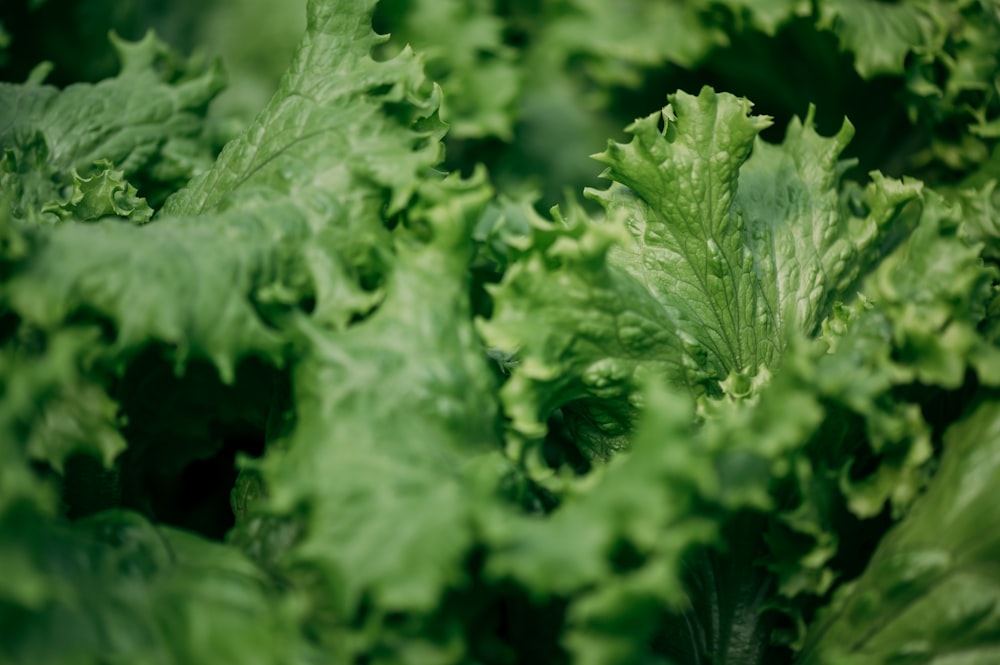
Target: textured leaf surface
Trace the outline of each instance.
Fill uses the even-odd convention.
[[[139,228],[112,220],[86,226],[68,225],[41,239],[41,247],[6,286],[9,302],[25,319],[43,327],[55,327],[80,312],[109,317],[115,329],[115,346],[128,355],[155,341],[174,347],[179,367],[192,355],[212,360],[224,375],[231,378],[236,359],[252,352],[280,361],[283,338],[261,318],[258,307],[264,305],[266,287],[283,289],[294,304],[296,293],[306,293],[303,273],[289,264],[294,248],[310,236],[304,216],[293,207],[266,205],[208,218],[175,219]],[[228,285],[224,290],[209,286],[220,283]]]
[[[493,3],[487,0],[471,2],[454,0],[405,0],[401,2],[382,2],[378,11],[390,25],[394,43],[410,45],[424,57],[428,76],[442,85],[444,93],[444,113],[451,138],[464,139],[494,136],[508,141],[512,139],[522,76],[515,65],[514,50],[504,43],[504,20],[491,12]]]
[[[373,0],[310,0],[305,38],[274,98],[211,164],[229,109],[208,103],[219,84],[216,67],[177,59],[153,38],[122,45],[122,75],[100,84],[45,87],[46,67],[0,92],[0,659],[17,663],[369,663],[781,665],[804,663],[991,663],[997,658],[996,511],[991,503],[1000,377],[996,161],[996,11],[985,0],[647,2],[386,0],[374,23],[396,32],[396,43],[372,30]],[[598,157],[612,185],[544,219],[524,181],[539,173],[550,200],[577,179],[578,165],[627,119],[659,106],[663,91],[696,80],[728,81],[780,117],[803,111],[778,144],[748,101],[706,88],[636,121]],[[174,35],[193,10],[255,16],[257,32],[202,22],[191,40],[269,51],[245,66],[266,72],[281,53],[270,36],[287,24],[289,5],[267,22],[255,6],[178,0],[170,9]],[[929,183],[853,173],[850,156],[880,153],[892,173],[918,167]],[[439,113],[453,128],[445,166]],[[38,37],[75,34],[39,20]],[[804,95],[820,90],[821,113],[808,110]],[[57,15],[72,2],[49,0],[41,11]],[[164,524],[211,534],[214,543]]]
[[[376,298],[360,282],[378,283],[391,260],[391,242],[383,223],[382,206],[394,208],[406,201],[424,171],[439,158],[437,135],[411,128],[436,109],[433,97],[417,96],[423,75],[413,55],[405,52],[389,63],[376,63],[368,53],[378,40],[367,23],[372,4],[341,3],[334,6],[312,4],[308,35],[279,92],[250,128],[224,150],[215,166],[170,200],[155,223],[139,230],[109,221],[94,229],[61,228],[38,239],[39,250],[8,286],[15,308],[37,325],[52,326],[80,312],[109,318],[115,327],[118,347],[130,351],[154,339],[177,348],[179,365],[191,354],[212,360],[228,379],[238,358],[252,353],[279,360],[284,341],[266,311],[281,312],[312,299],[316,319],[340,327],[351,316],[370,307]],[[116,161],[109,144],[90,147],[87,156]],[[396,118],[385,114],[390,105]],[[369,93],[387,86],[388,92]]]
[[[29,460],[43,462],[62,472],[67,457],[75,453],[88,453],[109,467],[126,445],[118,429],[117,406],[88,371],[88,361],[100,356],[97,331],[91,329],[66,332],[45,340],[44,354],[27,339],[22,346],[8,346],[0,356],[0,374],[5,378],[0,393],[0,451],[7,462],[0,467],[0,513],[12,506],[28,503],[47,517],[55,513],[57,506],[54,486],[40,481],[29,467]]]
[[[303,565],[316,572],[329,596],[320,601],[342,620],[348,620],[370,601],[386,612],[431,612],[446,590],[463,583],[462,563],[474,543],[472,512],[478,494],[490,495],[489,486],[478,488],[468,480],[481,461],[496,457],[499,446],[493,381],[472,326],[464,274],[471,255],[469,229],[490,193],[477,182],[453,180],[424,186],[410,222],[430,235],[426,245],[419,232],[403,231],[398,243],[399,261],[386,286],[386,299],[372,316],[342,332],[326,333],[304,320],[302,331],[309,350],[295,371],[296,427],[286,443],[263,460],[262,472],[268,498],[258,507],[268,515],[285,515],[300,524],[301,536],[281,560],[294,570]],[[376,634],[362,641],[384,639]]]
[[[379,213],[382,201],[371,194],[383,187],[390,192],[389,210],[398,210],[415,188],[415,176],[440,159],[439,130],[418,132],[410,125],[435,113],[437,100],[420,92],[424,72],[410,50],[385,63],[373,61],[370,50],[382,40],[370,28],[374,0],[355,2],[310,2],[307,32],[275,96],[244,133],[228,145],[210,171],[200,176],[168,202],[163,212],[173,215],[198,214],[225,205],[226,198],[261,189],[294,197],[307,207],[315,195],[310,189],[325,189],[337,198],[324,213],[338,220],[342,215]],[[390,106],[397,107],[399,118],[386,118],[385,109]]]
[[[42,206],[63,201],[62,187],[73,188],[73,173],[87,174],[103,159],[128,178],[165,168],[173,145],[197,136],[202,128],[204,109],[224,84],[219,67],[178,62],[178,57],[150,33],[137,43],[114,40],[121,64],[119,76],[94,84],[76,84],[62,90],[31,80],[23,84],[0,83],[0,144],[4,149],[0,182],[19,193],[12,205],[14,217],[38,219]],[[180,178],[190,177],[195,164],[180,165]]]
[[[848,297],[862,270],[876,259],[881,240],[896,226],[900,207],[919,195],[919,186],[874,176],[873,183],[856,195],[865,209],[856,214],[837,191],[842,169],[837,157],[852,134],[848,124],[833,138],[818,137],[808,121],[793,123],[783,144],[774,146],[755,139],[768,120],[749,115],[749,103],[705,88],[697,97],[678,92],[664,111],[636,122],[630,129],[635,138],[627,145],[613,144],[600,157],[614,183],[607,191],[590,193],[607,209],[606,224],[570,223],[568,230],[542,230],[524,262],[509,271],[496,293],[497,313],[481,327],[492,345],[521,354],[522,360],[503,392],[516,429],[537,437],[551,409],[581,398],[598,398],[609,404],[587,409],[583,417],[596,425],[581,437],[600,451],[600,440],[619,435],[629,421],[626,399],[637,371],[655,373],[696,392],[744,394],[761,368],[778,366],[787,337],[794,333],[812,334],[835,300]]]

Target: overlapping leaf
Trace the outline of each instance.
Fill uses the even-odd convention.
[[[383,221],[383,205],[396,210],[406,201],[422,175],[440,157],[436,130],[417,130],[412,126],[433,114],[436,100],[420,92],[422,73],[411,53],[377,64],[368,53],[378,40],[366,21],[372,5],[315,5],[311,9],[309,34],[279,92],[250,128],[223,151],[217,163],[169,201],[156,222],[139,230],[109,220],[94,228],[65,227],[37,238],[38,251],[15,268],[17,274],[6,287],[15,309],[28,321],[49,328],[81,312],[111,320],[119,349],[130,351],[153,340],[177,347],[179,364],[191,353],[212,360],[228,379],[238,358],[251,353],[279,359],[283,342],[266,311],[281,311],[311,300],[315,318],[336,327],[374,303],[370,288],[378,284],[391,259],[391,243]],[[143,119],[130,119],[126,112],[124,130],[115,140],[61,151],[128,164],[156,148],[130,138],[129,131],[152,131]],[[30,87],[7,98],[10,104],[34,91]],[[115,154],[116,145],[130,146],[134,153]],[[103,99],[101,92],[87,89],[78,92]],[[209,217],[201,214],[221,208],[225,211]],[[126,73],[140,65],[126,64]]]
[[[871,174],[865,187],[842,182],[850,124],[828,139],[817,135],[811,112],[776,146],[758,138],[769,121],[750,115],[749,103],[725,94],[674,95],[667,109],[632,124],[633,139],[601,154],[612,187],[591,194],[606,211],[600,222],[575,205],[550,223],[504,198],[483,215],[490,193],[483,178],[427,177],[441,155],[436,96],[409,49],[382,63],[370,55],[382,43],[369,26],[375,0],[313,0],[306,39],[277,95],[252,125],[148,223],[142,188],[176,183],[201,166],[191,142],[215,83],[214,70],[177,68],[153,39],[124,47],[126,66],[117,81],[58,92],[34,82],[2,91],[32,113],[9,113],[0,188],[0,377],[0,659],[13,661],[262,662],[759,662],[771,657],[770,638],[793,642],[830,592],[835,599],[806,637],[804,663],[993,661],[997,631],[991,480],[997,409],[990,394],[966,417],[956,407],[975,387],[998,383],[995,186],[986,170],[942,198],[914,183]],[[905,2],[880,6],[829,0],[603,6],[578,0],[547,5],[538,30],[527,29],[534,90],[524,105],[558,131],[572,119],[577,79],[632,85],[647,66],[697,63],[725,39],[729,19],[768,31],[809,13],[840,37],[862,75],[918,73],[945,61],[943,111],[973,114],[982,138],[991,132],[989,20],[970,24],[988,5]],[[137,416],[178,417],[158,434],[156,419],[124,430],[177,465],[218,450],[212,427],[249,402],[270,446],[261,461],[248,463],[232,495],[239,526],[219,546],[118,511],[70,525],[60,519],[75,479],[61,474],[79,451],[110,463],[123,447],[121,405]],[[414,35],[450,34],[456,49],[429,53],[455,100],[464,136],[501,135],[511,127],[511,89],[471,75],[485,61],[507,76],[516,40],[487,4],[413,3]],[[253,365],[269,380],[286,361],[292,393],[268,385],[215,390],[211,368],[202,363],[181,382],[158,365],[163,349],[179,368],[198,356],[214,363],[226,381]],[[207,386],[150,406],[130,392],[139,383],[179,391],[203,379]],[[561,441],[576,447],[577,475],[559,470]],[[472,323],[474,312],[500,366],[494,374]],[[98,111],[71,129],[65,104]],[[125,92],[152,102],[163,115],[143,115]],[[875,542],[893,520],[901,520],[861,574]],[[503,458],[500,406],[510,418],[508,458]],[[477,282],[502,276],[488,301]],[[232,404],[199,404],[241,392]],[[511,373],[498,400],[497,373]]]
[[[302,530],[293,547],[280,558],[282,566],[313,571],[324,587],[323,600],[339,623],[354,618],[365,602],[377,606],[376,626],[385,612],[431,613],[447,589],[464,583],[463,562],[474,542],[472,514],[477,495],[490,496],[489,479],[476,474],[477,461],[497,467],[499,446],[494,382],[472,327],[465,272],[471,256],[470,228],[490,193],[480,183],[452,180],[423,187],[419,204],[410,210],[410,228],[399,239],[399,261],[386,286],[386,299],[371,317],[339,333],[325,333],[306,320],[301,323],[308,349],[295,371],[296,428],[284,446],[269,453],[261,468],[268,499],[260,506],[271,519],[285,515]],[[392,639],[378,632],[362,640],[362,647],[374,649],[368,640],[389,645]],[[467,480],[471,474],[488,485],[479,488]]]
[[[388,62],[375,62],[370,52],[382,39],[372,31],[370,20],[375,1],[359,2],[310,2],[307,32],[275,96],[244,133],[226,147],[213,167],[171,198],[163,212],[170,215],[190,215],[232,205],[231,199],[260,190],[290,196],[302,206],[315,205],[316,190],[325,190],[333,199],[322,212],[328,220],[341,221],[353,215],[380,218],[383,192],[388,193],[389,212],[397,211],[411,194],[421,173],[439,160],[441,128],[431,121],[423,132],[413,126],[436,112],[437,98],[426,89],[419,60],[408,50]],[[354,243],[369,241],[374,229],[364,234],[359,228]]]
[[[897,658],[928,665],[949,662],[990,663],[1000,655],[997,637],[1000,632],[1000,613],[997,562],[1000,558],[997,531],[984,525],[996,525],[1000,519],[993,491],[1000,472],[1000,404],[986,394],[964,420],[950,429],[945,436],[942,461],[933,484],[901,523],[886,535],[863,576],[839,590],[811,630],[799,661],[803,663],[885,663]]]
[[[637,84],[641,67],[657,66],[667,62],[690,66],[698,62],[713,48],[727,43],[728,35],[704,19],[709,10],[708,3],[667,1],[659,3],[627,2],[613,6],[594,0],[573,0],[565,3],[555,3],[554,16],[545,36],[544,48],[550,48],[565,56],[584,58],[589,66],[590,72],[599,81],[606,84]]]
[[[943,40],[943,26],[922,3],[913,2],[891,3],[867,2],[856,0],[824,0],[819,3],[818,27],[835,31],[842,47],[854,55],[856,68],[863,77],[868,78],[881,74],[894,74],[904,71],[905,57],[915,50],[931,51],[935,44]]]
[[[292,454],[310,456],[327,438],[321,432],[333,415],[322,409],[328,386],[309,383],[335,375],[340,339],[324,342],[328,329],[343,328],[351,316],[369,312],[385,279],[397,284],[380,321],[390,321],[384,335],[366,336],[370,326],[349,336],[374,355],[390,335],[428,345],[403,348],[394,358],[416,374],[417,403],[412,405],[405,376],[396,385],[404,408],[418,414],[424,409],[435,427],[454,426],[457,444],[479,435],[486,445],[493,434],[488,370],[473,341],[462,274],[469,260],[462,248],[486,188],[471,183],[470,204],[462,203],[462,183],[440,195],[440,210],[412,217],[417,237],[430,232],[441,246],[436,253],[400,248],[412,270],[390,278],[396,246],[385,220],[405,205],[440,154],[435,92],[423,82],[419,61],[408,51],[387,62],[375,62],[369,53],[378,40],[370,25],[373,2],[316,2],[310,3],[308,33],[280,92],[245,134],[228,146],[214,166],[170,200],[153,223],[139,227],[114,218],[44,229],[19,210],[5,211],[5,230],[20,243],[5,258],[4,304],[18,328],[54,339],[83,322],[97,322],[105,334],[88,353],[113,374],[121,372],[148,346],[167,347],[179,369],[193,356],[212,361],[225,381],[233,378],[237,361],[254,354],[280,365],[292,338],[291,319],[311,334],[302,355],[321,358],[303,370],[301,419],[305,442]],[[103,568],[105,559],[118,560],[104,543],[94,543],[95,571],[70,569],[58,580],[44,557],[87,552],[89,540],[70,528],[64,539],[53,524],[38,524],[38,554],[2,605],[11,619],[25,617],[39,632],[9,642],[13,659],[45,658],[54,627],[72,625],[78,652],[147,662],[197,662],[206,659],[268,662],[274,656],[297,659],[297,628],[283,630],[289,640],[273,640],[263,613],[275,588],[264,576],[248,586],[223,576],[214,592],[234,603],[221,608],[177,584],[187,571],[166,565],[163,577],[131,586]],[[115,408],[87,366],[74,375],[79,345],[58,356],[60,375],[22,395],[20,384],[11,386],[10,405],[24,402],[3,434],[5,446],[14,446],[4,471],[28,493],[44,487],[28,468],[22,442],[32,442],[31,454],[56,466],[77,449],[111,458],[120,450]],[[407,606],[415,596],[424,605],[440,590],[430,579],[415,589],[404,569],[413,556],[456,529],[446,509],[461,509],[453,490],[437,495],[418,491],[438,484],[436,475],[412,491],[426,501],[433,539],[417,528],[405,557],[380,562],[372,540],[346,551],[350,565],[370,561],[374,572],[337,592],[348,596],[381,588]],[[340,506],[323,479],[313,477],[303,494],[283,475],[270,489],[296,503],[323,488],[316,502],[320,537],[305,544],[329,544],[322,531],[342,528]],[[221,631],[236,636],[249,627],[260,640],[215,641],[209,633],[189,632],[194,642],[164,646],[159,640],[204,621],[196,613],[206,612]],[[387,452],[342,468],[357,489],[372,490],[363,471],[385,463],[396,466],[405,488],[411,463]],[[81,614],[77,597],[101,583],[121,587],[122,596],[107,596],[110,614]],[[396,425],[390,409],[383,420],[401,440],[427,446],[444,430]],[[383,384],[344,384],[343,399],[376,402]],[[445,362],[429,375],[423,354],[434,343],[455,354],[458,367]],[[95,143],[86,154],[124,169],[135,156],[114,154],[111,147]],[[409,503],[393,501],[398,513],[371,525],[379,548]],[[4,563],[26,563],[24,546],[6,542]],[[127,619],[135,629],[121,632],[122,645],[100,627]],[[219,566],[232,574],[247,563],[231,550]],[[195,586],[216,574],[196,565],[189,582]],[[445,557],[444,570],[457,568],[462,545]],[[52,420],[46,421],[46,404],[30,405],[53,392]],[[16,519],[16,496],[4,504],[3,519]],[[425,335],[410,338],[409,323],[426,326]],[[76,220],[71,197],[60,216]],[[427,302],[427,311],[411,309],[410,297]],[[64,400],[67,389],[88,399]],[[310,412],[310,386],[320,412]],[[43,150],[35,155],[44,164],[52,156]],[[342,373],[361,368],[361,356]],[[301,561],[315,554],[304,544]],[[325,575],[337,557],[327,554]],[[112,514],[109,525],[128,522]],[[363,372],[350,381],[376,378]],[[24,377],[34,376],[12,360]],[[449,385],[454,403],[443,399]],[[468,389],[478,376],[479,391]]]
[[[114,43],[122,65],[118,76],[95,84],[77,84],[61,90],[33,79],[23,84],[0,84],[0,145],[4,146],[0,174],[4,188],[18,192],[11,204],[13,217],[35,221],[43,218],[42,206],[57,206],[65,199],[64,188],[72,189],[74,172],[88,178],[103,159],[130,180],[140,176],[151,186],[163,175],[161,186],[173,187],[193,175],[193,169],[206,165],[211,155],[192,153],[184,147],[201,132],[205,108],[224,83],[219,67],[180,62],[176,55],[150,32],[141,42],[129,43],[116,38]],[[45,68],[41,68],[36,79],[44,76]]]
[[[506,140],[512,140],[521,75],[517,70],[513,49],[503,41],[504,21],[493,13],[493,3],[483,0],[471,3],[452,0],[407,0],[402,2],[385,2],[379,8],[379,13],[387,19],[394,43],[411,45],[425,57],[428,76],[441,83],[444,90],[445,120],[450,124],[449,137],[459,139],[493,136]]]
[[[598,158],[609,166],[606,174],[616,182],[606,191],[592,193],[607,210],[608,222],[591,228],[584,224],[540,232],[526,259],[509,271],[496,293],[496,315],[481,327],[491,345],[521,354],[521,363],[503,391],[516,430],[537,437],[547,416],[556,407],[581,399],[587,423],[577,435],[600,451],[602,441],[621,433],[630,421],[627,401],[636,372],[648,371],[699,393],[744,395],[760,369],[778,366],[789,333],[813,333],[835,300],[847,296],[862,270],[875,263],[882,240],[899,225],[899,209],[919,195],[918,184],[894,182],[877,175],[852,206],[837,192],[842,169],[837,157],[852,133],[848,124],[832,139],[819,138],[809,123],[793,123],[783,144],[775,147],[755,139],[768,120],[749,115],[749,103],[705,89],[696,97],[679,92],[664,111],[636,122],[630,129],[635,138],[627,145],[613,144]],[[608,235],[626,235],[626,241],[609,249]]]
[[[108,466],[126,446],[118,429],[117,406],[88,372],[88,361],[94,359],[98,331],[85,329],[66,332],[46,340],[23,340],[0,353],[0,373],[5,379],[0,392],[0,450],[7,461],[0,470],[0,514],[12,505],[29,504],[45,516],[53,516],[57,508],[55,486],[39,480],[30,468],[29,460],[45,463],[61,471],[67,458],[78,451],[92,455]]]
[[[85,663],[103,660],[158,664],[222,661],[267,664],[302,662],[317,657],[299,631],[297,611],[280,597],[270,579],[237,551],[178,530],[151,525],[138,515],[115,512],[87,520],[73,528],[56,526],[39,520],[39,516],[21,506],[0,516],[0,562],[14,583],[14,598],[8,582],[0,590],[0,656],[7,662]]]

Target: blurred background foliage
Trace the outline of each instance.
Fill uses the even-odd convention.
[[[668,93],[709,85],[753,100],[757,112],[777,119],[767,138],[775,141],[791,116],[803,116],[814,103],[820,133],[835,133],[846,116],[858,130],[847,155],[857,159],[859,176],[875,168],[891,176],[912,175],[932,184],[955,183],[982,169],[1000,171],[994,147],[1000,134],[1000,81],[996,77],[1000,28],[1000,4],[993,0],[819,0],[661,0],[384,0],[377,9],[376,30],[393,35],[376,56],[387,59],[409,44],[424,57],[429,76],[444,87],[446,120],[450,123],[446,168],[467,172],[482,162],[500,189],[550,204],[595,182],[599,169],[587,156],[602,150],[608,139],[622,140],[627,123],[662,106]],[[222,58],[230,84],[212,106],[214,139],[220,145],[242,127],[273,91],[304,28],[304,0],[17,0],[6,3],[0,31],[1,76],[7,81],[22,81],[39,61],[52,61],[51,84],[98,80],[114,73],[117,61],[105,35],[110,31],[135,40],[151,29],[181,52]]]

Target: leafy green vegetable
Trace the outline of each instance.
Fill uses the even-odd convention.
[[[515,427],[530,435],[544,432],[544,422],[554,407],[595,396],[601,406],[579,405],[587,424],[614,433],[628,430],[628,385],[637,372],[656,373],[700,393],[747,396],[760,372],[777,367],[789,334],[814,332],[833,302],[849,297],[862,268],[877,260],[877,249],[893,229],[900,208],[918,196],[919,185],[890,181],[877,175],[867,189],[844,192],[866,211],[856,215],[837,190],[844,166],[836,159],[852,133],[848,124],[833,139],[823,139],[806,123],[792,123],[781,147],[754,141],[768,120],[750,115],[747,102],[706,89],[697,98],[680,92],[663,111],[638,121],[629,129],[635,136],[629,145],[612,144],[598,159],[609,165],[606,175],[616,181],[607,191],[590,193],[603,204],[609,219],[620,223],[625,240],[609,250],[613,234],[585,223],[564,234],[555,229],[536,245],[539,255],[512,267],[496,294],[496,314],[484,327],[487,340],[498,347],[521,351],[524,360],[505,388]],[[601,449],[600,435],[578,431],[580,439]],[[610,413],[604,412],[613,396],[625,400]]]
[[[137,41],[112,36],[121,71],[99,82],[73,79],[105,69],[106,44],[91,44],[99,11],[75,28],[25,19],[71,11],[59,0],[16,7],[0,33],[0,86],[0,574],[0,661],[15,663],[672,663],[676,665],[991,663],[1000,658],[1000,515],[992,499],[1000,458],[1000,233],[996,118],[1000,19],[992,2],[710,1],[607,4],[581,0],[535,3],[309,0],[304,35],[273,95],[251,119],[248,109],[270,89],[297,15],[283,6],[257,41],[246,39],[245,19],[256,11],[230,2],[178,3],[170,18],[152,4],[105,1],[107,27],[141,35],[147,23],[182,45],[211,40],[223,62],[179,55],[151,32]],[[801,63],[830,75],[830,90],[880,102],[860,104],[798,84]],[[748,88],[725,93],[710,84],[742,77]],[[562,193],[565,203],[543,215],[535,205]],[[220,98],[224,66],[234,71],[230,98]],[[69,68],[64,47],[89,44]],[[760,92],[760,113],[742,93]]]
[[[5,189],[12,189],[15,197],[13,216],[43,221],[48,208],[57,207],[73,195],[74,177],[115,167],[122,175],[109,177],[142,180],[148,190],[171,189],[183,183],[211,158],[191,140],[197,139],[205,106],[222,87],[222,76],[218,66],[182,61],[151,33],[137,44],[113,40],[122,65],[119,75],[97,84],[75,84],[61,91],[40,81],[48,73],[44,66],[36,70],[29,81],[20,85],[5,83],[0,110],[5,120],[0,135],[4,148],[2,173]],[[113,201],[91,203],[99,209],[103,205],[114,211],[117,203]],[[105,195],[113,195],[117,188],[111,187]],[[117,187],[127,191],[127,182]]]
[[[863,575],[837,592],[828,608],[820,616],[802,652],[802,662],[837,662],[880,663],[899,657],[927,663],[954,662],[987,663],[997,658],[998,592],[996,585],[997,540],[995,531],[981,528],[983,524],[994,524],[999,517],[992,493],[997,474],[998,410],[995,398],[986,397],[960,422],[947,431],[944,438],[945,450],[933,484],[904,521],[886,535]]]

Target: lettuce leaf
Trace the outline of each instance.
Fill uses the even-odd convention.
[[[106,394],[131,381],[127,368],[143,364],[150,348],[163,350],[181,373],[199,359],[212,361],[223,381],[233,381],[239,363],[254,355],[280,367],[289,355],[301,363],[301,407],[296,409],[302,432],[322,433],[328,414],[323,381],[358,365],[338,366],[340,337],[326,337],[345,328],[352,317],[363,318],[388,294],[375,319],[349,335],[361,348],[402,334],[414,313],[430,328],[419,341],[453,351],[484,392],[471,394],[478,425],[461,426],[468,377],[464,371],[443,379],[457,396],[443,422],[463,436],[479,432],[485,445],[495,434],[489,370],[474,341],[461,274],[467,264],[468,231],[488,193],[480,181],[422,185],[440,156],[437,97],[410,51],[380,63],[369,54],[379,40],[369,25],[373,3],[310,3],[308,32],[280,91],[251,127],[223,151],[216,163],[173,196],[148,225],[136,226],[112,217],[84,225],[70,206],[54,228],[11,205],[2,220],[20,249],[4,257],[3,311],[13,313],[15,328],[51,346],[41,358],[20,360],[20,347],[6,364],[26,381],[6,389],[3,440],[7,463],[3,517],[14,520],[24,497],[36,493],[45,517],[37,529],[38,556],[29,555],[25,578],[11,582],[4,604],[5,626],[33,624],[35,633],[3,639],[13,658],[43,658],[55,647],[45,639],[61,626],[73,626],[81,654],[110,654],[116,658],[195,662],[211,658],[266,661],[280,653],[293,659],[303,643],[295,626],[280,630],[295,647],[275,639],[261,610],[272,605],[269,593],[295,604],[268,575],[223,545],[191,545],[191,558],[204,560],[217,547],[222,570],[244,568],[263,585],[224,578],[210,596],[229,597],[233,605],[216,608],[178,583],[189,569],[165,562],[161,573],[133,588],[113,575],[117,555],[100,539],[92,544],[84,525],[61,526],[53,488],[61,478],[39,479],[28,468],[27,453],[60,466],[74,451],[96,452],[109,463],[122,448],[116,404]],[[298,504],[297,480],[285,478],[300,456],[329,440],[306,436],[284,468],[276,461],[272,496]],[[233,642],[177,643],[165,650],[157,640],[200,623],[204,611]],[[430,523],[441,525],[429,538],[416,530],[413,550],[435,546],[452,521],[435,516],[439,507],[460,506],[453,489],[427,499]],[[427,213],[411,212],[412,250],[395,241],[387,226],[420,188]],[[101,585],[121,588],[122,597],[108,597],[110,615],[98,608],[94,622],[81,613],[76,596]],[[362,541],[346,561],[371,561],[373,573],[357,580],[360,594],[390,571]],[[400,571],[387,592],[397,597],[432,598],[436,588],[410,590],[412,577],[403,574],[408,557],[389,561]],[[60,578],[46,557],[82,557],[94,549],[95,570],[69,569]],[[4,560],[21,571],[27,549],[8,538],[18,530],[12,521],[5,528]],[[442,396],[425,386],[416,405],[406,389],[399,394],[406,410],[443,405]],[[399,350],[419,381],[427,381],[422,345]],[[393,459],[386,453],[342,468],[360,489],[364,470]],[[94,156],[124,170],[132,155],[96,143]],[[430,428],[401,429],[423,447],[443,425],[432,416]],[[333,517],[342,509],[335,495],[316,498],[318,518]],[[121,645],[101,626],[123,621],[132,611],[136,627],[121,633]],[[260,646],[246,640],[226,621],[259,626]],[[89,333],[55,356],[58,340],[78,329]],[[198,566],[190,570],[192,585],[218,572]],[[373,545],[397,523],[373,523]],[[411,295],[428,301],[427,313],[410,309]],[[319,557],[333,571],[344,551]],[[123,565],[145,567],[140,554],[123,556]],[[7,101],[36,91],[11,85]],[[422,486],[429,488],[439,479],[421,468]],[[119,527],[131,518],[109,515],[99,518]],[[134,75],[141,81],[155,73],[150,62]],[[317,382],[315,410],[310,411],[309,385]],[[320,518],[318,532],[336,528],[336,522]],[[299,558],[310,559],[310,547],[321,540],[307,540]],[[317,478],[302,489],[328,487],[327,479]],[[440,250],[419,251],[432,236]],[[385,335],[368,336],[370,329],[385,325]],[[75,93],[87,97],[104,91],[87,88]],[[448,347],[448,334],[457,335],[461,345]],[[398,466],[405,487],[410,466]],[[453,297],[438,290],[450,280]],[[151,540],[166,537],[148,525]],[[65,437],[60,429],[79,435],[81,442]],[[176,456],[193,454],[177,444]],[[133,131],[127,116],[121,133]],[[60,419],[47,429],[50,412]],[[63,98],[52,90],[53,106]],[[369,514],[378,513],[377,495]],[[431,559],[428,571],[443,565]],[[344,400],[359,400],[348,390]]]
[[[451,179],[422,188],[408,220],[412,228],[397,240],[398,262],[386,286],[386,298],[371,316],[343,331],[325,332],[306,319],[300,322],[304,353],[292,376],[297,420],[293,431],[255,467],[263,482],[264,497],[251,506],[250,519],[240,526],[237,541],[250,544],[292,527],[297,537],[282,550],[268,552],[274,564],[316,587],[313,599],[331,615],[324,621],[332,649],[381,649],[403,653],[423,638],[399,633],[390,621],[393,614],[432,615],[448,589],[466,582],[462,564],[474,544],[473,513],[480,492],[489,498],[503,476],[493,378],[472,327],[465,273],[472,251],[468,230],[490,193],[480,183]],[[366,628],[338,646],[334,635],[354,633],[348,626],[368,605],[379,609],[367,619]]]
[[[4,147],[0,169],[0,178],[14,200],[8,203],[13,217],[37,223],[52,220],[45,206],[58,207],[71,193],[75,174],[86,177],[113,167],[134,185],[140,180],[162,200],[162,190],[171,191],[211,162],[211,157],[194,142],[203,128],[205,108],[225,83],[218,63],[203,63],[195,59],[184,62],[151,32],[141,41],[132,43],[112,38],[121,64],[119,75],[96,84],[74,84],[63,90],[41,83],[48,70],[43,65],[23,84],[0,83],[0,143]],[[109,214],[114,213],[113,201],[109,201]]]
[[[525,3],[393,3],[375,21],[397,26],[426,56],[389,42],[371,27],[376,0],[310,0],[305,37],[271,102],[216,158],[210,101],[221,83],[216,64],[179,59],[154,38],[120,45],[123,72],[113,80],[58,89],[41,84],[46,70],[0,89],[0,137],[0,571],[0,660],[7,662],[724,663],[987,662],[996,656],[995,511],[989,504],[1000,371],[995,162],[966,153],[981,169],[957,182],[893,179],[875,171],[852,180],[851,122],[820,133],[816,110],[788,123],[753,114],[750,101],[706,87],[696,95],[680,92],[596,156],[611,184],[545,216],[502,174],[471,165],[480,149],[548,127],[523,154],[553,152],[543,164],[583,157],[572,124],[593,130],[609,120],[586,115],[642,83],[652,95],[663,80],[643,76],[662,62],[695,67],[742,30],[801,36],[833,31],[863,76],[906,76],[913,95],[922,75],[947,62],[933,85],[953,86],[922,120],[987,144],[993,108],[987,7],[981,3],[715,2],[607,8],[588,1],[543,3],[536,16]],[[443,174],[444,117],[454,119],[455,173]],[[207,527],[201,491],[222,520]]]
[[[799,657],[800,663],[883,663],[898,659],[918,663],[989,663],[999,656],[1000,613],[997,564],[999,543],[995,529],[983,528],[983,524],[996,524],[1000,516],[992,493],[1000,470],[1000,410],[993,394],[983,394],[964,419],[946,432],[941,464],[928,491],[915,504],[909,514],[884,537],[862,576],[839,589],[811,628]]]
[[[491,2],[458,2],[454,0],[404,0],[380,3],[376,15],[376,24],[388,21],[393,40],[382,49],[390,53],[409,44],[422,54],[428,76],[443,86],[445,96],[442,115],[449,124],[449,137],[458,140],[487,137],[495,137],[508,141],[512,139],[517,112],[516,104],[520,91],[522,74],[518,71],[514,60],[515,50],[503,42],[504,20],[487,10]]]
[[[887,238],[906,229],[901,209],[920,195],[919,183],[894,181],[876,174],[865,190],[838,186],[844,167],[837,157],[852,134],[849,124],[830,140],[817,136],[810,120],[790,125],[784,144],[773,146],[756,139],[768,120],[749,115],[749,103],[705,88],[697,97],[678,92],[664,110],[632,124],[633,141],[626,145],[612,144],[598,159],[610,166],[604,174],[616,182],[606,191],[590,192],[608,212],[604,225],[570,221],[568,229],[544,229],[495,291],[495,315],[480,326],[489,344],[521,357],[502,395],[517,431],[538,438],[551,411],[568,404],[574,434],[594,454],[622,447],[614,440],[628,430],[634,414],[628,399],[638,373],[658,375],[697,394],[745,396],[758,379],[778,367],[789,334],[814,334],[834,302],[849,296],[863,270],[871,268]],[[612,248],[613,237],[624,241]]]
[[[110,512],[61,529],[38,521],[38,516],[22,509],[6,511],[0,523],[0,561],[8,572],[16,572],[19,578],[4,584],[0,596],[0,653],[7,662],[89,663],[109,659],[146,663],[208,662],[214,659],[259,663],[303,662],[316,656],[298,635],[298,611],[280,596],[272,581],[236,550],[180,530],[151,525],[137,514]]]

